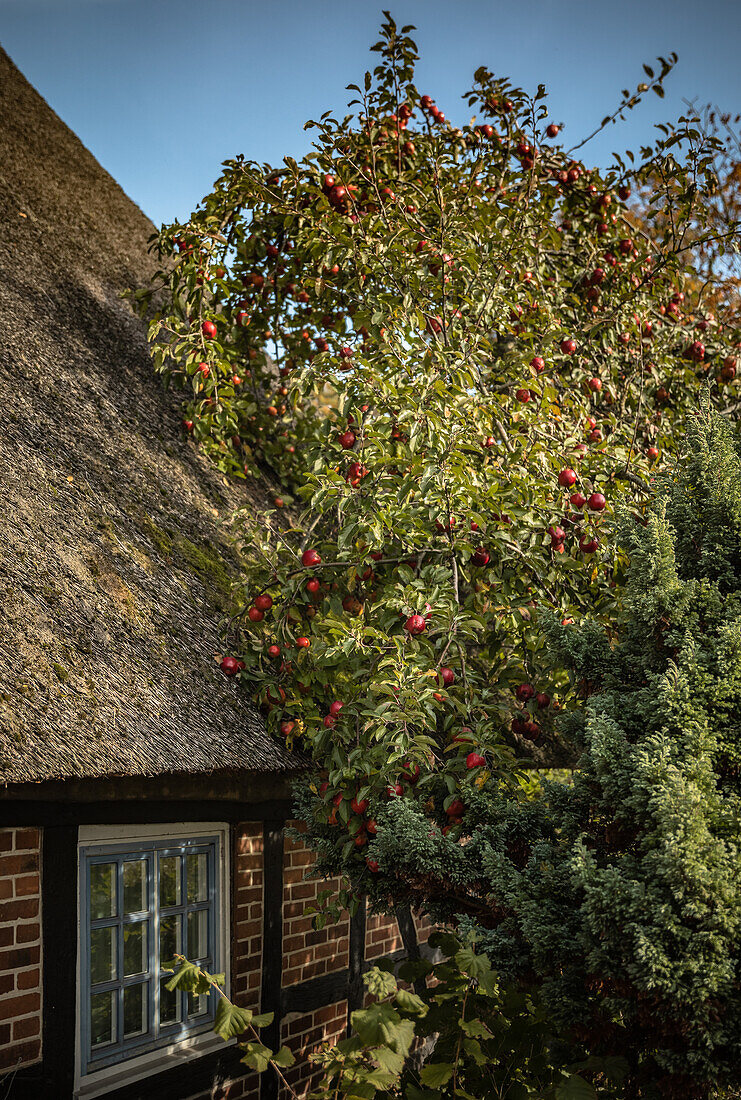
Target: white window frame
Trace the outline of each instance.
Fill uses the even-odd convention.
[[[100,1069],[86,1072],[86,1056],[81,1044],[82,981],[82,951],[88,949],[84,939],[84,915],[78,907],[77,922],[77,946],[75,1100],[88,1100],[195,1059],[234,1044],[234,1039],[227,1044],[210,1030]],[[80,826],[78,833],[78,859],[77,880],[79,885],[82,866],[80,851],[100,846],[131,844],[134,852],[139,841],[173,841],[217,836],[219,840],[219,878],[221,885],[219,913],[218,940],[223,962],[220,968],[225,974],[225,992],[229,995],[231,942],[230,930],[231,908],[230,825],[223,822],[177,823],[148,826],[121,825],[113,826]]]

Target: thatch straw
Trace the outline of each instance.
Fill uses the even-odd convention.
[[[153,376],[146,349],[145,328],[119,296],[127,286],[146,284],[153,266],[146,250],[152,225],[0,51],[0,441],[0,783],[73,777],[143,775],[235,769],[286,771],[302,762],[272,740],[236,685],[227,682],[213,658],[221,646],[218,630],[236,558],[217,520],[244,502],[182,435],[177,398],[164,393]],[[248,502],[259,516],[263,488]]]

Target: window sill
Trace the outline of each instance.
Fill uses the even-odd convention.
[[[234,1038],[227,1043],[210,1031],[188,1040],[184,1040],[117,1065],[91,1072],[80,1079],[74,1093],[75,1100],[86,1100],[105,1095],[138,1081],[182,1065],[190,1061],[235,1045]]]

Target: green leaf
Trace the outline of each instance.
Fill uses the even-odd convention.
[[[260,1028],[270,1025],[274,1019],[274,1012],[269,1012],[253,1016],[251,1021],[253,1026]]]
[[[448,1063],[437,1063],[427,1062],[420,1071],[420,1079],[424,1084],[434,1088],[442,1087],[451,1079],[455,1068],[454,1064]]]
[[[258,1042],[251,1041],[244,1044],[241,1049],[244,1051],[241,1061],[255,1070],[259,1073],[265,1072],[270,1064],[272,1053],[269,1048]]]
[[[596,1100],[597,1094],[592,1084],[577,1074],[571,1074],[564,1082],[557,1087],[556,1092],[556,1096],[557,1100]]]
[[[396,995],[395,1001],[398,1007],[403,1011],[422,1017],[426,1015],[428,1011],[428,1007],[421,998],[415,994],[403,989],[399,989]]]
[[[438,1090],[422,1089],[411,1083],[406,1085],[404,1094],[405,1100],[440,1100],[441,1094]]]
[[[273,1056],[271,1060],[281,1069],[287,1068],[291,1066],[295,1063],[295,1058],[292,1052],[287,1046],[283,1045]]]
[[[254,1019],[251,1010],[243,1009],[235,1005],[226,998],[221,995],[217,1006],[214,1026],[214,1030],[225,1041],[244,1032]]]

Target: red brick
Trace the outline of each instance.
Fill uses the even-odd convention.
[[[41,981],[41,974],[39,968],[31,968],[33,969],[18,972],[16,976],[18,990],[39,989]]]
[[[0,877],[6,877],[23,873],[34,872],[38,870],[38,852],[29,852],[27,853],[2,855],[0,858]]]
[[[39,903],[38,899],[20,899],[22,900],[7,901],[0,904],[0,923],[6,923],[20,919],[36,917],[39,912]]]
[[[14,1020],[12,1027],[13,1042],[19,1040],[31,1038],[40,1034],[40,1019],[39,1015],[35,1015],[19,1020]]]
[[[0,951],[0,971],[19,969],[40,963],[40,945],[35,945],[30,947],[20,948],[17,947],[9,950]]]
[[[15,987],[15,972],[7,973],[0,974],[0,996],[14,991]]]
[[[240,888],[236,893],[236,905],[241,908],[246,905],[254,904],[262,901],[263,892],[261,886],[254,886]]]
[[[14,889],[14,878],[6,878],[4,879],[0,879],[0,901],[2,901],[13,897]]]
[[[20,1044],[15,1044],[0,1050],[0,1070],[5,1070],[32,1063],[40,1059],[41,1047],[40,1039],[36,1038]]]
[[[258,921],[240,923],[236,926],[235,933],[240,941],[252,936],[259,935],[262,930],[261,923]]]
[[[39,895],[40,891],[40,877],[38,873],[20,876],[15,879],[15,897],[22,897],[32,895]]]
[[[16,829],[14,846],[16,851],[27,850],[38,850],[40,843],[40,834],[38,829],[34,828]]]
[[[37,941],[40,937],[40,925],[36,922],[28,922],[26,923],[20,923],[15,925],[15,937],[18,944]]]
[[[12,996],[0,1001],[0,1020],[11,1020],[16,1017],[26,1015],[33,1012],[38,1012],[40,1008],[40,994],[36,992],[16,996]]]
[[[14,844],[14,829],[0,829],[0,852],[12,851]]]

